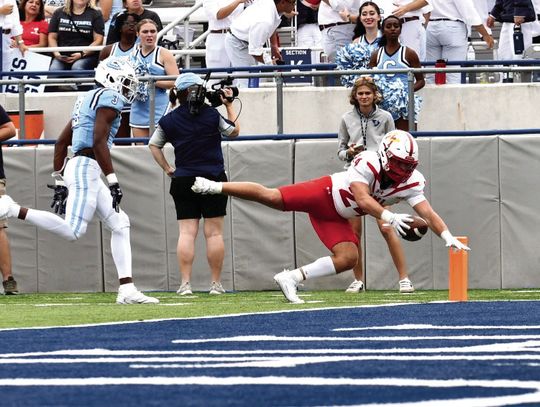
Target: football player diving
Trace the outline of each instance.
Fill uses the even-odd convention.
[[[383,208],[405,200],[427,223],[430,229],[444,240],[447,246],[459,250],[471,250],[451,234],[441,217],[434,211],[424,195],[425,178],[416,168],[418,164],[418,145],[410,133],[399,130],[393,130],[384,136],[377,151],[364,151],[356,156],[348,170],[308,181],[276,188],[268,188],[260,184],[249,182],[215,182],[205,178],[197,177],[192,187],[193,192],[204,194],[223,194],[261,203],[272,208],[284,211],[296,211],[308,213],[313,227],[322,243],[332,252],[331,256],[322,257],[311,263],[293,270],[285,270],[275,275],[274,279],[289,302],[297,304],[305,302],[297,296],[297,286],[303,280],[336,274],[353,268],[358,259],[357,247],[358,238],[347,219],[359,216],[370,215],[385,222],[398,233],[404,234],[413,218],[407,214],[393,213]]]

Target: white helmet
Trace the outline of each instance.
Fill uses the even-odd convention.
[[[122,96],[126,103],[132,103],[136,95],[138,85],[138,81],[133,67],[126,59],[115,57],[109,57],[99,63],[95,71],[95,81],[107,88],[115,90]]]
[[[410,133],[400,130],[394,130],[387,133],[380,142],[378,152],[381,162],[382,168],[389,177],[395,182],[399,184],[407,180],[412,174],[418,164],[418,147],[416,141]]]

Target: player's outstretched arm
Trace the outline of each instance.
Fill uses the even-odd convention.
[[[394,213],[386,209],[377,202],[370,194],[369,186],[361,182],[352,182],[350,188],[353,193],[356,202],[362,211],[378,219],[381,219],[388,224],[393,227],[396,232],[401,235],[406,234],[405,230],[411,229],[407,223],[412,222],[413,218],[408,214],[402,214]]]
[[[430,229],[444,240],[447,247],[452,247],[458,250],[470,250],[470,248],[462,243],[452,235],[447,226],[440,216],[435,212],[428,201],[424,200],[412,208],[424,219],[425,219]]]
[[[53,164],[54,171],[59,171],[63,170],[65,159],[67,155],[68,149],[72,142],[72,133],[71,118],[62,131],[55,143],[54,153]]]

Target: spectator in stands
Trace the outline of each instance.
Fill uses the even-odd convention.
[[[225,42],[225,48],[233,67],[243,67],[255,65],[258,63],[270,65],[274,63],[274,59],[269,54],[264,51],[264,45],[274,33],[281,22],[281,15],[285,13],[292,13],[296,4],[296,0],[256,0],[253,4],[248,7],[232,22],[230,30],[226,35]],[[237,86],[246,87],[248,83],[248,79],[240,79]]]
[[[444,222],[431,206],[424,196],[425,179],[421,173],[415,169],[418,164],[418,146],[413,137],[407,132],[394,130],[384,136],[377,151],[364,151],[354,160],[349,170],[291,185],[283,186],[279,188],[269,188],[253,182],[216,182],[197,176],[192,188],[194,192],[204,194],[222,194],[260,203],[276,210],[303,212],[307,213],[314,228],[321,241],[332,252],[331,256],[322,257],[307,265],[291,270],[285,270],[275,275],[274,280],[280,287],[287,300],[294,304],[304,303],[297,295],[297,285],[305,280],[333,275],[351,269],[357,262],[358,239],[347,219],[369,215],[381,220],[390,225],[395,233],[402,233],[409,228],[410,215],[393,213],[383,207],[403,201],[407,202],[419,215],[426,220],[431,230],[445,241],[446,246],[461,250],[471,250],[451,234]]]
[[[384,19],[382,24],[383,34],[379,42],[380,48],[371,55],[370,66],[380,69],[421,68],[421,66],[418,56],[415,51],[400,44],[399,40],[402,24],[401,20],[397,17],[390,15]],[[395,128],[407,131],[408,127],[408,118],[409,114],[414,114],[416,119],[416,115],[420,108],[421,99],[415,94],[415,112],[409,113],[408,104],[408,79],[406,73],[398,74],[376,75],[377,84],[383,96],[382,108],[390,112],[395,122]],[[415,79],[414,88],[415,92],[421,89],[425,86],[425,82],[423,74],[418,72],[414,74]]]
[[[318,18],[318,22],[322,35],[323,49],[330,63],[334,63],[336,58],[336,54],[339,49],[350,43],[353,37],[355,26],[351,23],[349,10],[359,10],[362,0],[345,0],[338,2],[327,0],[322,0],[319,7]],[[345,13],[341,16],[340,12]]]
[[[15,0],[4,0],[0,8],[0,26],[2,29],[2,70],[7,72],[11,70],[11,63],[13,58],[11,46],[12,46],[12,38],[14,41],[13,47],[17,47],[24,57],[27,48],[22,38],[23,29],[20,23],[19,17],[17,11],[16,13],[17,7]]]
[[[104,33],[105,37],[107,37],[111,22],[113,16],[123,11],[123,0],[98,0],[98,5],[103,15],[105,26]]]
[[[170,191],[175,203],[179,228],[177,254],[182,282],[177,294],[182,295],[192,294],[190,282],[194,257],[195,242],[199,229],[200,218],[204,217],[204,233],[207,249],[207,258],[212,277],[210,294],[221,294],[225,292],[220,280],[224,256],[223,226],[226,213],[227,196],[201,196],[194,193],[191,189],[196,176],[204,176],[215,181],[227,181],[221,145],[222,136],[235,137],[239,134],[239,124],[236,120],[237,116],[233,107],[232,90],[227,88],[223,90],[225,96],[220,99],[225,106],[228,119],[224,119],[215,108],[204,103],[204,93],[202,99],[188,100],[188,92],[192,91],[198,92],[204,84],[200,77],[192,73],[185,73],[178,77],[173,88],[170,92],[171,105],[181,104],[163,117],[149,142],[149,147],[155,160],[167,175],[172,177]],[[175,156],[175,168],[169,164],[161,150],[167,142],[173,144]]]
[[[513,38],[514,27],[519,27],[523,35],[524,49],[532,45],[533,31],[535,27],[534,25],[537,19],[537,15],[533,6],[530,0],[497,0],[489,15],[487,22],[488,27],[493,27],[495,21],[501,22],[502,25],[499,37],[498,59],[503,60],[523,59],[523,53],[519,54],[515,54]]]
[[[134,51],[130,56],[130,60],[133,65],[138,76],[149,76],[178,75],[179,71],[175,58],[169,50],[157,45],[157,36],[158,30],[157,25],[152,19],[142,19],[137,26],[137,32],[139,41]],[[136,100],[131,104],[130,123],[133,137],[148,137],[150,125],[150,102],[148,82],[141,82]],[[155,83],[155,98],[154,121],[156,125],[160,119],[165,113],[167,108],[168,102],[167,90],[174,86],[174,81],[170,80],[160,80]]]
[[[338,133],[338,157],[346,162],[345,169],[349,168],[354,157],[362,151],[367,150],[376,152],[384,135],[395,128],[394,122],[391,114],[377,106],[382,101],[382,96],[372,77],[362,76],[357,79],[349,96],[349,102],[354,108],[343,115]],[[412,283],[408,277],[403,249],[399,238],[390,227],[377,218],[377,224],[387,244],[399,276],[399,290],[403,293],[409,293],[415,291]],[[355,279],[345,291],[349,293],[357,293],[364,289],[363,274],[362,246],[358,243],[358,261],[353,270]],[[362,234],[362,216],[348,219],[360,241]]]
[[[225,37],[233,19],[243,11],[245,0],[203,0],[203,7],[208,20],[208,28],[210,32],[206,39],[206,50],[205,59],[207,68],[220,68],[233,66],[232,65],[225,49]]]
[[[95,79],[99,86],[83,94],[77,99],[70,118],[55,143],[53,163],[53,175],[55,182],[52,206],[57,214],[47,211],[18,206],[8,195],[0,196],[0,217],[18,218],[41,229],[46,230],[70,242],[75,242],[86,233],[88,224],[96,214],[104,226],[111,231],[111,251],[119,281],[119,288],[116,303],[121,304],[153,304],[160,303],[158,299],[146,296],[133,285],[129,216],[119,207],[123,194],[117,177],[115,173],[110,153],[112,142],[119,124],[119,113],[124,103],[133,97],[137,83],[134,70],[126,60],[109,58],[99,64],[96,70]],[[66,161],[69,145],[74,153],[71,159]]]
[[[83,46],[98,46],[103,44],[103,34],[104,26],[103,17],[100,11],[96,8],[94,0],[67,0],[65,6],[56,10],[53,15],[49,24],[49,33],[48,38],[50,47]],[[79,51],[67,51],[63,52],[57,51],[52,52],[54,58],[51,63],[50,70],[92,70],[97,66],[99,51],[81,50]]]
[[[163,26],[160,18],[158,14],[150,10],[144,8],[141,0],[123,0],[123,4],[126,9],[114,15],[111,20],[110,27],[111,32],[107,35],[106,42],[107,45],[119,41],[119,34],[117,30],[112,30],[112,29],[116,23],[116,20],[120,14],[125,12],[138,14],[141,20],[150,19],[154,21],[156,25],[158,32],[162,30]]]
[[[51,20],[50,19],[56,10],[65,6],[66,1],[64,0],[45,0],[45,17],[47,20]]]
[[[113,29],[120,31],[120,41],[106,46],[102,49],[99,55],[99,60],[102,61],[110,56],[128,59],[131,54],[134,50],[135,44],[137,40],[137,32],[136,27],[141,18],[138,15],[133,13],[123,13],[117,18],[117,23]],[[126,103],[121,113],[121,121],[120,126],[116,135],[117,138],[129,138],[131,134],[131,130],[129,124],[129,118],[131,109],[131,105]]]
[[[467,59],[468,37],[468,25],[474,27],[481,35],[489,48],[493,47],[493,39],[482,24],[482,20],[476,11],[474,6],[470,0],[429,0],[433,8],[427,28],[426,51],[426,60],[431,61],[442,59],[449,61],[463,61]],[[446,83],[460,83],[461,73],[446,73]],[[428,80],[432,84],[434,75],[429,75]]]
[[[35,47],[48,47],[48,23],[45,19],[44,4],[42,0],[22,0],[19,7],[20,22],[23,29],[22,39],[28,48]]]
[[[400,18],[402,23],[402,33],[400,37],[400,41],[403,45],[412,49],[418,54],[420,61],[424,61],[426,58],[426,31],[423,23],[423,15],[429,13],[432,9],[427,0],[397,0],[395,3],[398,7],[392,11],[392,14]]]
[[[13,295],[18,294],[18,290],[17,283],[12,274],[11,254],[10,249],[9,242],[6,230],[7,226],[7,218],[5,217],[0,218],[0,271],[2,275],[4,294],[7,295]],[[0,104],[0,142],[8,140],[16,135],[16,128],[3,107]],[[6,179],[4,171],[2,149],[0,145],[0,197],[6,194]]]
[[[322,36],[318,26],[318,11],[320,3],[314,4],[305,0],[297,1],[297,46],[303,48],[322,48]]]
[[[379,40],[381,36],[380,28],[381,26],[381,12],[379,6],[375,3],[371,1],[366,1],[360,6],[358,16],[350,18],[356,21],[352,43],[349,44],[342,48],[338,49],[336,57],[337,68],[341,70],[364,69],[369,68],[369,64],[372,53],[379,48]],[[343,85],[350,87],[354,85],[358,75],[341,75],[341,81]],[[347,16],[350,12],[346,11],[342,15]]]

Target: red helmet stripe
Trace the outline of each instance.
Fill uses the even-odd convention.
[[[411,135],[407,133],[407,135],[409,138],[410,146],[409,151],[409,156],[413,156],[414,150],[414,141]]]

